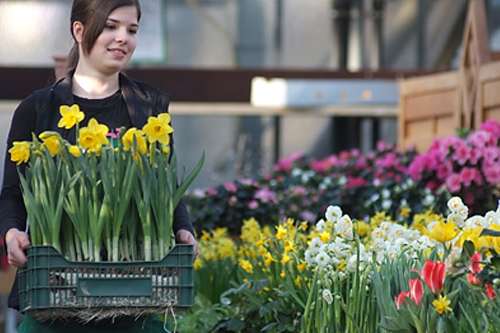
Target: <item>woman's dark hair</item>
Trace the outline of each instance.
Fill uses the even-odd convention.
[[[90,52],[98,37],[104,29],[107,19],[111,12],[120,7],[125,6],[135,6],[137,9],[139,22],[141,15],[141,10],[139,0],[74,0],[71,11],[71,25],[70,27],[72,36],[75,39],[73,32],[73,23],[77,21],[81,22],[85,28],[83,36],[83,51],[87,54]],[[68,56],[68,68],[71,69],[76,67],[79,58],[78,45],[75,40],[75,42]]]

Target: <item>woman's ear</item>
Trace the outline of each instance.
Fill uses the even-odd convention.
[[[77,43],[81,43],[83,42],[84,28],[83,24],[79,21],[75,21],[72,27],[73,35]]]

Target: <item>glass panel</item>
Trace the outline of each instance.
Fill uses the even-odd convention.
[[[67,53],[71,47],[73,43],[69,27],[69,17],[71,1],[0,1],[0,66],[53,66],[54,62],[52,56],[57,53]]]

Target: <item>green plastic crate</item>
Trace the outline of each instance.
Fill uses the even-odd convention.
[[[125,315],[164,313],[166,309],[191,307],[194,302],[194,284],[193,245],[178,244],[174,246],[165,258],[159,261],[111,262],[73,262],[66,260],[53,246],[33,246],[27,249],[28,264],[26,268],[19,270],[19,284],[20,310],[29,314],[52,313],[59,315],[91,309],[102,313],[115,310]]]

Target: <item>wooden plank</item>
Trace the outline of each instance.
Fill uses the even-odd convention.
[[[487,120],[492,119],[500,121],[500,106],[498,106],[498,107],[490,109],[485,110],[484,113],[484,119]]]
[[[500,75],[498,78],[497,76],[497,81],[490,81],[483,83],[483,90],[482,99],[483,97],[482,106],[484,108],[489,108],[500,105]]]
[[[498,80],[499,77],[500,79],[500,61],[495,61],[497,62],[492,62],[484,64],[480,67],[479,74],[479,79],[482,83],[483,82],[491,80]]]
[[[409,95],[413,96],[414,95],[424,94],[430,92],[455,89],[458,84],[458,71],[449,71],[445,72],[400,80],[400,93],[403,98]]]
[[[439,117],[435,119],[435,138],[444,138],[444,137],[456,135],[456,126],[453,115],[452,115],[448,117]]]
[[[449,90],[447,91],[443,91],[422,95],[407,97],[404,101],[406,109],[406,121],[411,121],[419,119],[432,118],[437,116],[441,116],[453,114],[456,109],[456,90]]]

